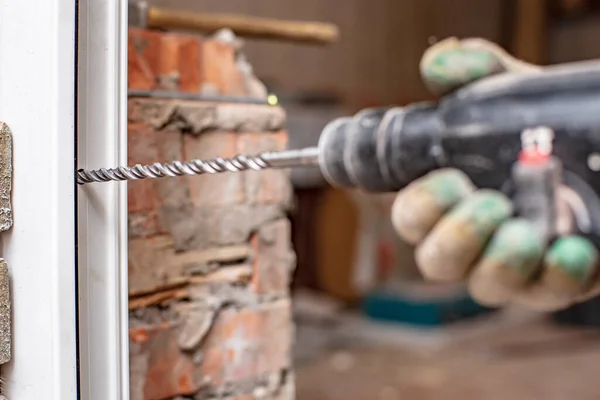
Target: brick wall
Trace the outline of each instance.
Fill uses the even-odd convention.
[[[294,398],[293,374],[291,370],[290,349],[293,334],[288,286],[295,259],[290,242],[290,225],[286,215],[291,199],[291,188],[287,174],[282,171],[249,172],[133,181],[129,183],[129,263],[131,400],[185,399],[289,400]],[[285,114],[281,108],[255,104],[217,103],[149,98],[129,98],[129,164],[216,157],[283,149],[286,145]],[[131,30],[130,35],[129,60],[129,84],[132,89],[154,89],[200,92],[208,88],[224,95],[243,95],[248,93],[244,78],[236,66],[233,46],[213,40],[203,40],[190,36]]]

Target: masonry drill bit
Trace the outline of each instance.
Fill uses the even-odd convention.
[[[173,177],[187,175],[199,175],[207,173],[212,174],[226,172],[239,172],[247,170],[253,170],[257,171],[270,168],[288,168],[302,166],[318,166],[319,149],[315,147],[277,152],[265,152],[255,156],[238,155],[231,158],[216,158],[208,160],[201,160],[197,159],[185,162],[177,161],[166,163],[157,163],[150,165],[137,165],[128,167],[104,168],[93,170],[78,169],[77,183],[81,185],[88,183],[99,182],[134,180],[150,178]]]

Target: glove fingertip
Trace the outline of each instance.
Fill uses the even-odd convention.
[[[444,41],[433,46],[425,52],[420,64],[420,71],[423,82],[431,92],[437,95],[444,95],[476,80],[505,71],[504,65],[494,52],[484,48],[471,48],[463,46],[461,42],[453,38],[452,40]]]
[[[453,207],[473,192],[475,188],[469,179],[462,171],[451,169],[445,169],[433,172],[414,182],[405,189],[399,192],[392,206],[391,215],[392,224],[399,235],[411,245],[416,245],[421,242],[439,220],[443,214]]]
[[[597,273],[598,264],[600,257],[598,250],[590,241],[583,237],[573,235],[561,237],[551,246],[544,259],[545,269],[542,279],[545,286],[552,290],[575,295],[580,294],[584,291],[589,288],[592,283],[592,279]]]
[[[499,306],[508,302],[514,295],[525,287],[540,267],[545,248],[542,240],[536,233],[532,225],[527,221],[519,219],[512,219],[503,223],[497,230],[488,244],[481,258],[476,264],[469,278],[469,290],[473,298],[481,304],[489,306]]]

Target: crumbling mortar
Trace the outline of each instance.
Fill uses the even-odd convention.
[[[251,291],[249,285],[239,286],[235,286],[228,283],[207,283],[209,284],[196,285],[192,285],[189,290],[193,293],[192,298],[192,302],[198,302],[205,301],[212,298],[219,299],[220,306],[220,310],[231,307],[239,309],[256,306],[256,305],[261,304],[258,297]]]
[[[180,80],[180,74],[177,72],[172,72],[167,74],[159,75],[156,77],[158,87],[160,90],[171,91],[177,91],[179,87]]]
[[[147,99],[129,100],[138,112],[130,116],[132,121],[148,122],[153,129],[158,130],[169,128],[175,128],[181,131],[195,135],[210,131],[243,132],[276,132],[284,129],[286,117],[284,109],[278,106],[244,103],[219,103],[195,100]]]
[[[241,259],[237,260],[233,260],[226,262],[218,262],[212,261],[200,264],[195,264],[186,266],[185,271],[186,275],[191,276],[207,276],[216,271],[222,270],[246,264],[251,264],[253,259],[252,257],[248,257]],[[231,283],[235,284],[236,282]]]
[[[265,400],[275,398],[279,395],[286,385],[291,383],[291,375],[289,369],[282,369],[281,371],[256,377],[247,381],[239,382],[228,382],[218,387],[209,386],[199,391],[196,395],[195,400],[225,400],[238,397],[247,396],[251,396],[257,400]]]
[[[176,323],[183,318],[182,316],[170,307],[151,306],[134,310],[129,312],[129,326],[135,328],[152,326],[164,323]]]
[[[197,250],[204,250],[212,247],[242,244],[249,241],[252,233],[262,226],[269,223],[285,217],[285,206],[280,204],[258,205],[241,204],[243,205],[198,207],[191,212],[181,211],[165,211],[164,214],[178,214],[168,226],[174,241],[176,250],[180,251]],[[208,226],[215,227],[217,223],[220,229],[208,231],[204,229],[200,229]],[[191,221],[202,221],[191,225]]]

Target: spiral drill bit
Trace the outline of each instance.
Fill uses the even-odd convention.
[[[185,162],[176,161],[168,163],[157,163],[150,165],[137,165],[128,167],[104,168],[93,170],[79,169],[76,182],[81,185],[96,182],[139,180],[149,178],[175,177],[186,175],[199,175],[207,173],[211,174],[227,172],[239,172],[247,170],[253,170],[257,171],[269,168],[287,168],[301,166],[318,166],[318,148],[305,148],[305,149],[276,152],[267,152],[254,156],[237,155],[231,158],[218,158],[207,160],[201,160],[197,159]]]

